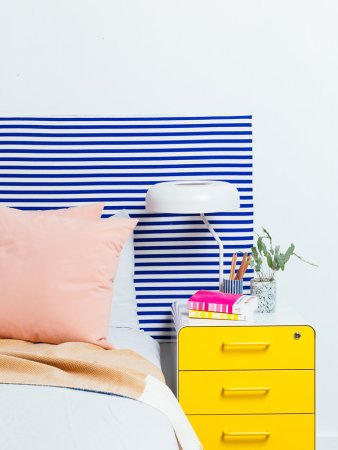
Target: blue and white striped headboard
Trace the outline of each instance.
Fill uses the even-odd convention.
[[[220,180],[234,183],[240,192],[241,206],[240,211],[208,215],[225,242],[225,271],[229,272],[230,259],[233,251],[249,251],[253,240],[252,143],[252,131],[251,116],[216,116],[212,117],[138,117],[134,118],[80,117],[9,117],[0,119],[0,202],[20,209],[52,209],[99,201],[105,201],[105,218],[122,208],[127,209],[133,217],[142,217],[135,232],[136,284],[139,319],[142,328],[156,338],[167,340],[174,336],[170,312],[171,303],[176,299],[187,298],[198,289],[218,289],[218,246],[197,216],[148,215],[144,211],[145,192],[152,184],[163,181],[190,179]],[[244,281],[246,290],[253,271],[249,270]]]

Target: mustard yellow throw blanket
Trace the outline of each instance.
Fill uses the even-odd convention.
[[[179,405],[169,388],[165,385],[163,374],[155,365],[131,350],[121,349],[105,350],[100,347],[90,344],[73,342],[55,345],[43,343],[39,344],[16,340],[2,339],[0,343],[0,383],[53,386],[80,389],[98,392],[114,394],[131,398],[144,402],[162,411],[170,420],[175,430],[177,438],[183,450],[193,450],[202,448],[197,438]]]

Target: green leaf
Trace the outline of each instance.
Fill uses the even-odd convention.
[[[281,254],[279,254],[278,257],[278,263],[282,271],[284,271],[285,267],[285,255]]]
[[[293,254],[295,249],[295,245],[292,243],[287,250],[285,254],[285,265],[289,260],[290,258]]]
[[[262,249],[263,247],[263,253],[266,258],[269,253],[269,250],[268,252],[266,245],[263,243]]]
[[[280,258],[279,260],[280,254],[280,246],[279,245],[275,246],[275,248],[273,262],[273,269],[276,271],[280,270]]]
[[[257,240],[257,246],[258,250],[262,255],[263,251],[263,238],[260,236]]]
[[[269,238],[270,245],[272,248],[272,238],[268,231],[263,227],[262,226],[263,231],[265,234],[267,238],[268,240]]]
[[[258,247],[259,245],[259,250],[261,254],[265,256],[267,259],[269,252],[263,240],[262,236],[257,242]]]
[[[252,247],[251,251],[254,262],[258,262],[257,261],[259,257],[259,254],[257,249],[256,247]]]
[[[274,268],[273,263],[273,259],[271,254],[270,253],[266,253],[268,254],[266,255],[268,267],[272,269],[273,270]]]

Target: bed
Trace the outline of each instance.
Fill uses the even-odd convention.
[[[143,403],[131,399],[115,396],[69,389],[37,386],[0,385],[0,449],[5,450],[47,450],[85,450],[90,449],[115,450],[178,450],[178,446],[173,428],[167,417],[156,409]],[[110,340],[118,347],[133,349],[160,367],[159,344],[144,332],[126,328],[110,328]]]

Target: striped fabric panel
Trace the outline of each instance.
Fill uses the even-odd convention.
[[[136,265],[135,282],[137,293],[138,311],[141,328],[159,340],[168,340],[175,336],[170,310],[171,303],[178,299],[186,299],[198,289],[216,290],[218,286],[218,246],[198,216],[144,214],[144,200],[147,189],[156,182],[176,180],[217,180],[232,182],[240,191],[241,207],[239,211],[207,215],[224,242],[225,256],[225,273],[229,273],[232,252],[249,251],[253,240],[252,141],[251,116],[215,116],[211,117],[109,117],[14,117],[0,118],[0,200],[2,204],[27,210],[61,208],[90,202],[105,201],[105,218],[124,207],[132,216],[141,218],[135,233],[135,249]],[[244,292],[248,292],[252,271],[248,270],[244,279]]]

